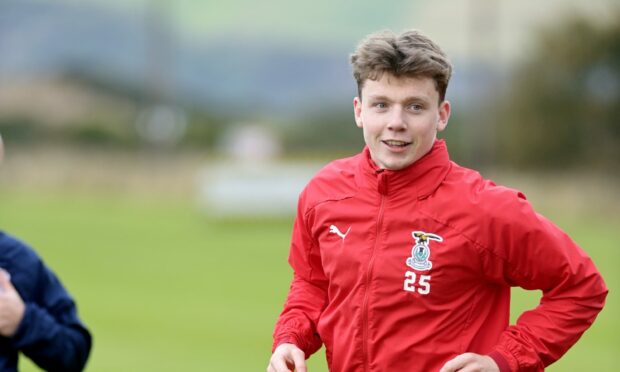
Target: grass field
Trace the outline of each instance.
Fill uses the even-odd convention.
[[[77,299],[81,316],[94,334],[94,347],[87,371],[263,371],[269,358],[272,328],[283,302],[291,274],[286,262],[292,219],[216,221],[197,210],[187,197],[142,197],[111,193],[87,193],[58,190],[42,193],[33,188],[12,187],[0,184],[0,228],[19,236],[36,248]],[[611,289],[606,308],[583,338],[560,362],[547,370],[553,371],[617,371],[615,359],[620,342],[619,304],[614,292],[620,283],[618,269],[620,261],[618,217],[564,216],[560,209],[550,216],[574,237],[593,257]],[[535,305],[535,294],[515,291],[514,312]],[[327,371],[321,353],[310,360],[310,372]],[[22,371],[37,371],[36,367],[22,359]]]

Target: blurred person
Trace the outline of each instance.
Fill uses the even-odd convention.
[[[78,317],[75,303],[56,276],[43,262],[34,250],[18,239],[0,230],[0,371],[18,371],[18,353],[22,353],[43,369],[49,371],[83,371],[91,349],[91,335]],[[2,139],[0,136],[0,163],[3,157]]]
[[[561,357],[583,334],[603,307],[608,289],[590,257],[556,226],[533,210],[523,194],[482,178],[480,174],[450,161],[445,141],[437,139],[437,133],[446,128],[452,107],[444,97],[453,67],[440,47],[416,30],[397,34],[382,32],[367,36],[350,58],[359,93],[353,102],[355,122],[362,129],[366,147],[357,156],[333,161],[315,175],[300,195],[288,259],[294,273],[288,296],[275,328],[272,354],[267,371],[307,371],[305,360],[324,344],[330,371],[540,371]],[[515,325],[509,325],[510,287],[543,290],[539,306],[520,315]]]

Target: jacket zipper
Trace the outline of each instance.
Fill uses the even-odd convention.
[[[380,207],[377,222],[375,237],[375,241],[369,262],[366,274],[366,284],[362,312],[362,319],[363,327],[362,332],[363,360],[364,371],[369,371],[369,352],[368,335],[369,331],[368,318],[368,313],[369,289],[372,272],[374,265],[375,255],[379,239],[384,211],[384,204],[386,196],[385,194],[381,193]],[[380,181],[384,181],[381,178]]]

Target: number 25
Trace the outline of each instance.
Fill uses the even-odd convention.
[[[431,275],[420,275],[417,290],[418,293],[425,295],[430,292],[430,283]],[[405,275],[404,288],[405,291],[416,292],[416,273],[409,271],[407,271]]]

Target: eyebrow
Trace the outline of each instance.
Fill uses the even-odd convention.
[[[424,96],[408,96],[403,99],[398,101],[408,103],[414,102],[427,103],[431,101],[431,100]],[[388,97],[384,95],[371,95],[367,97],[369,100],[378,101],[394,101]]]

